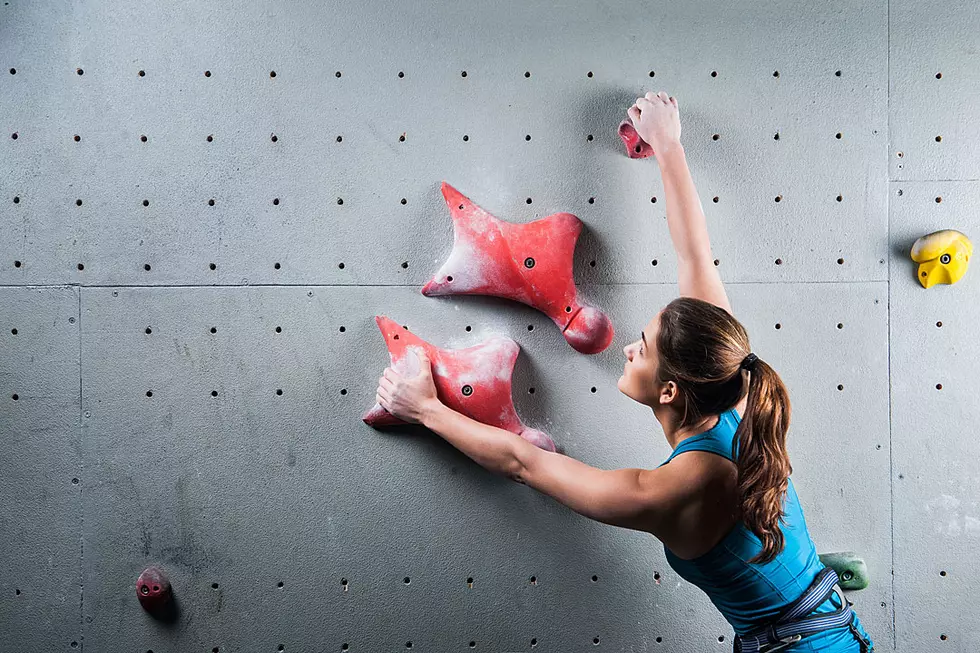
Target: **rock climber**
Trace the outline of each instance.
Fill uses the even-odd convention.
[[[547,494],[582,515],[602,523],[651,533],[663,543],[667,561],[679,576],[699,587],[734,628],[736,652],[796,653],[804,651],[870,653],[873,642],[837,585],[837,574],[820,562],[790,476],[792,469],[786,445],[791,408],[787,390],[777,372],[752,352],[744,326],[735,318],[712,254],[704,213],[680,141],[681,128],[677,100],[663,91],[638,98],[626,112],[639,137],[652,147],[662,175],[670,235],[677,254],[679,294],[644,326],[638,339],[624,347],[625,363],[618,390],[652,409],[673,451],[657,468],[602,470],[560,453],[545,451],[508,431],[482,424],[444,406],[437,397],[428,360],[420,351],[421,373],[404,377],[388,367],[379,381],[376,401],[397,418],[426,426],[483,467]]]

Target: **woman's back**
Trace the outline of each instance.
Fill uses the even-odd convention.
[[[784,504],[785,515],[780,525],[786,546],[771,561],[764,563],[748,563],[763,548],[760,539],[740,522],[716,545],[706,553],[691,560],[684,560],[675,555],[665,546],[667,561],[680,576],[701,589],[729,622],[737,634],[743,635],[773,622],[781,610],[804,592],[823,568],[809,534],[796,491],[790,478]],[[734,437],[741,418],[734,408],[719,416],[719,422],[712,429],[683,440],[663,464],[688,451],[708,451],[734,461],[738,444]],[[838,628],[813,635],[781,651],[825,651],[829,652],[860,651],[860,645],[848,628]],[[814,611],[832,612],[842,607],[835,593]],[[854,625],[867,637],[856,616]]]

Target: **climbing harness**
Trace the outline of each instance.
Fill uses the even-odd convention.
[[[870,641],[862,636],[854,624],[856,614],[850,609],[850,605],[837,585],[839,577],[833,569],[825,567],[817,576],[809,588],[797,599],[785,608],[771,625],[743,636],[735,635],[734,653],[772,653],[782,650],[808,636],[830,629],[848,626],[860,644],[862,653],[873,653],[873,647]],[[836,592],[841,600],[841,608],[834,612],[806,616]]]

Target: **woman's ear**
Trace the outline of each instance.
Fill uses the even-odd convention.
[[[659,398],[658,400],[660,404],[665,405],[670,404],[677,400],[678,394],[678,387],[674,381],[667,381],[666,383],[662,384],[659,393]]]

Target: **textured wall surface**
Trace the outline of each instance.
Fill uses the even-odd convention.
[[[975,439],[980,269],[954,285],[922,290],[907,252],[917,236],[948,227],[980,238],[977,99],[980,10],[968,2],[525,3],[177,2],[4,0],[0,19],[0,651],[192,652],[271,651],[727,651],[733,633],[704,596],[671,571],[655,538],[589,521],[535,491],[490,474],[438,438],[419,430],[375,431],[360,422],[388,356],[372,317],[384,313],[442,348],[469,346],[497,333],[513,337],[523,348],[514,373],[514,401],[524,422],[548,432],[569,455],[601,468],[655,466],[670,452],[654,416],[616,391],[624,344],[678,291],[657,163],[627,159],[615,129],[637,95],[663,89],[678,98],[688,159],[707,215],[717,266],[757,352],[784,376],[795,407],[790,437],[796,484],[819,551],[855,550],[867,560],[873,584],[848,596],[882,651],[977,651],[980,631],[971,591],[980,572],[980,446]],[[418,290],[450,252],[453,230],[438,186],[443,179],[500,218],[520,223],[565,210],[586,223],[574,260],[582,295],[608,312],[618,331],[612,347],[596,357],[576,354],[546,317],[523,305],[489,298],[424,298]],[[150,620],[137,603],[134,580],[151,563],[170,573],[180,611],[173,625]]]

